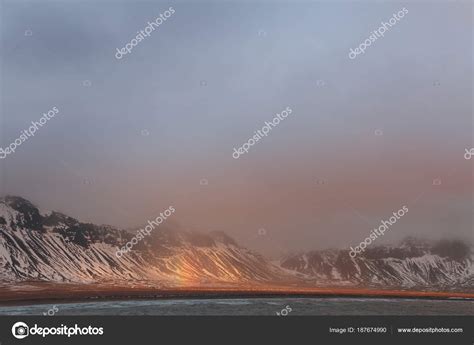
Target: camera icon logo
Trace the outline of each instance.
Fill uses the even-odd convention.
[[[29,328],[27,324],[23,322],[16,322],[12,327],[12,333],[14,337],[18,339],[22,339],[28,336],[29,334]]]

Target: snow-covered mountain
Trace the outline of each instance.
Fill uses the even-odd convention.
[[[325,282],[335,285],[345,285],[365,287],[383,287],[441,290],[453,290],[474,291],[474,260],[472,246],[456,240],[450,241],[446,240],[431,242],[409,237],[396,246],[382,246],[368,247],[364,252],[352,258],[349,254],[349,250],[323,250],[297,254],[288,256],[281,260],[280,265],[285,269],[297,271],[308,279],[318,282]]]
[[[444,241],[430,243],[409,237],[397,246],[384,246],[370,247],[363,253],[351,259],[348,250],[324,250],[292,255],[281,260],[278,265],[274,265],[258,254],[242,247],[222,232],[204,234],[179,230],[170,227],[167,220],[137,243],[130,252],[117,256],[117,250],[121,248],[137,234],[136,230],[131,231],[81,222],[58,212],[42,212],[30,202],[19,197],[8,196],[0,199],[0,283],[14,283],[25,281],[79,282],[83,283],[104,282],[119,283],[134,282],[151,283],[155,286],[172,286],[238,283],[248,285],[258,283],[307,287],[362,287],[448,291],[453,290],[474,292],[474,270],[472,249],[460,241]]]
[[[169,285],[180,285],[184,283],[221,282],[250,282],[269,281],[278,278],[278,269],[272,265],[259,255],[239,246],[230,238],[223,233],[215,232],[207,235],[174,230],[162,224],[141,241],[129,252],[120,257],[116,255],[117,249],[122,247],[136,235],[136,231],[126,231],[107,226],[82,223],[75,219],[57,212],[41,213],[38,208],[28,201],[19,197],[8,196],[0,200],[0,281],[44,280],[49,281],[84,282],[125,281],[130,280],[153,281]]]

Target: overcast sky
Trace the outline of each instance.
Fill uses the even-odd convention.
[[[472,237],[472,161],[463,159],[464,149],[474,147],[472,120],[473,27],[471,2],[275,2],[225,1],[219,2],[3,1],[1,12],[1,62],[0,145],[5,148],[53,106],[60,112],[9,156],[0,161],[0,194],[22,195],[42,208],[58,210],[84,221],[127,227],[142,225],[172,204],[177,211],[173,216],[185,229],[224,230],[242,244],[255,249],[274,252],[335,246],[346,247],[359,243],[382,221],[406,204],[410,211],[380,239],[380,243],[397,241],[408,234],[434,238],[446,236]],[[239,159],[232,158],[232,152],[289,105],[294,112]],[[116,48],[121,48],[171,5],[176,12],[120,60],[115,59]],[[353,61],[347,55],[404,6],[409,12]]]

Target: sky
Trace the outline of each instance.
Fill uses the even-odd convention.
[[[410,235],[429,238],[452,237],[472,239],[473,161],[463,158],[466,149],[474,148],[472,119],[473,85],[473,9],[469,1],[448,2],[302,1],[286,2],[214,1],[2,1],[0,7],[0,147],[5,148],[45,112],[57,106],[59,113],[0,163],[0,194],[20,195],[46,210],[58,210],[83,221],[129,228],[142,225],[172,205],[176,210],[173,221],[185,229],[203,231],[224,230],[241,244],[272,255],[290,251],[338,247],[345,248],[363,241],[375,227],[405,205],[410,210],[377,241],[390,244]],[[121,48],[171,6],[176,12],[120,60],[115,58],[117,48]],[[231,154],[288,106],[293,112],[237,160]],[[409,12],[353,60],[348,55],[403,7]]]

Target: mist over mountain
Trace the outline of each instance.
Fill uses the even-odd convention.
[[[116,251],[130,241],[135,233],[107,226],[82,223],[75,219],[57,212],[43,214],[27,200],[17,197],[6,197],[0,201],[0,251],[1,279],[11,281],[36,280],[66,282],[118,282],[126,280],[148,280],[163,284],[176,285],[206,281],[237,283],[268,281],[277,278],[276,269],[259,255],[239,246],[225,234],[216,232],[207,235],[169,229],[164,225],[157,228],[136,245],[132,250],[118,257]]]
[[[354,258],[350,258],[348,249],[319,250],[290,255],[275,263],[254,252],[240,246],[230,237],[222,232],[201,233],[184,231],[163,223],[121,256],[117,256],[117,250],[124,247],[136,234],[136,230],[125,230],[103,225],[84,223],[58,212],[42,212],[29,201],[19,197],[9,196],[0,199],[0,282],[12,284],[27,281],[41,281],[114,284],[132,282],[151,282],[156,286],[194,286],[219,284],[256,285],[260,284],[280,286],[290,284],[294,286],[363,287],[413,289],[436,291],[474,291],[474,272],[472,247],[460,241],[438,241],[434,243],[410,237],[395,246],[376,246],[367,248],[365,252]]]
[[[348,283],[366,287],[378,287],[383,286],[418,289],[444,290],[459,289],[474,290],[474,259],[472,245],[456,240],[429,241],[412,237],[407,237],[397,245],[383,245],[366,248],[364,252],[353,258],[349,254],[349,250],[319,250],[287,256],[281,260],[281,267],[298,272],[315,281],[326,281],[344,284]]]

